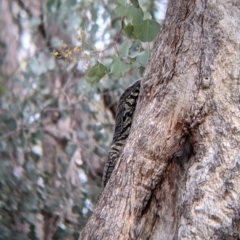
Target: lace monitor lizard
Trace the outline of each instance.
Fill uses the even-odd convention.
[[[137,104],[139,93],[140,91],[141,79],[136,81],[124,91],[119,100],[116,112],[116,124],[112,142],[106,163],[104,168],[102,182],[102,188],[104,188],[109,180],[123,148],[129,135],[131,126],[133,120],[135,108]],[[178,152],[175,155],[173,159],[181,165],[193,154],[193,147],[190,140],[188,136],[185,136],[184,142]]]
[[[123,148],[127,139],[129,135],[132,122],[134,113],[138,98],[140,89],[141,79],[136,81],[124,91],[119,100],[117,109],[116,114],[116,124],[112,142],[106,163],[104,168],[102,182],[102,187],[105,187],[112,173]]]

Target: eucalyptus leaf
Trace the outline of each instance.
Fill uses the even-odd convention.
[[[127,12],[127,8],[123,6],[119,5],[117,6],[116,7],[114,10],[116,14],[122,17],[126,16]]]
[[[111,65],[111,72],[114,77],[119,78],[123,76],[124,76],[125,73],[131,69],[131,64],[123,62],[122,62],[120,58],[118,58],[114,60],[113,61]]]
[[[127,10],[127,16],[126,14],[128,21],[129,19],[131,23],[132,21],[133,26],[134,25],[140,24],[143,20],[143,13],[142,9],[138,8],[136,8],[133,6],[129,6]]]
[[[138,0],[130,0],[133,5],[137,8],[139,8],[139,5]]]
[[[136,38],[133,32],[134,32],[134,26],[133,25],[129,23],[129,24],[125,26],[123,30],[124,30],[125,33],[129,39]]]
[[[119,56],[124,57],[128,56],[129,50],[129,49],[131,46],[131,41],[127,39],[128,40],[126,40],[120,45],[118,53],[119,53]]]
[[[136,37],[137,38],[143,42],[150,42],[154,40],[159,32],[160,28],[160,24],[153,20],[150,20],[148,19],[143,21],[138,25],[134,25],[134,34]]]
[[[97,61],[97,63],[88,71],[86,79],[88,83],[92,83],[91,84],[99,82],[106,74],[108,71],[108,69],[101,63]]]
[[[147,11],[145,12],[144,13],[143,19],[145,20],[149,19],[150,21],[152,19],[152,15],[148,12]]]
[[[142,77],[145,70],[145,67],[141,66],[139,68],[139,73],[141,77]]]
[[[123,6],[127,6],[128,5],[127,0],[116,0],[116,3]]]
[[[146,50],[142,52],[137,56],[136,57],[136,61],[142,65],[142,66],[146,67],[147,64],[149,59],[150,54],[150,50],[146,49],[148,50]]]

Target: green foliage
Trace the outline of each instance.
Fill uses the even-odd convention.
[[[141,23],[137,24],[134,28],[134,34],[137,38],[143,42],[146,42],[153,41],[157,35],[160,29],[160,25],[155,21],[147,19],[148,20],[143,20]]]
[[[129,50],[131,46],[131,41],[128,39],[124,41],[119,47],[118,53],[120,57],[128,57]]]
[[[125,73],[131,69],[131,64],[123,62],[120,57],[116,57],[111,64],[111,73],[112,73],[114,77],[119,78],[123,77]]]
[[[91,83],[95,83],[99,82],[99,80],[105,76],[108,71],[108,70],[104,65],[97,61],[97,63],[91,68],[90,69],[87,74],[86,81],[87,79],[87,82]]]
[[[1,96],[0,105],[0,158],[1,162],[0,175],[0,239],[45,239],[41,234],[42,229],[47,233],[48,227],[52,239],[78,239],[79,232],[85,224],[92,211],[92,206],[96,201],[100,190],[101,178],[99,174],[101,164],[105,161],[111,140],[114,127],[114,117],[103,103],[103,97],[107,89],[114,105],[123,90],[133,81],[143,74],[150,55],[150,44],[142,43],[153,41],[159,30],[159,25],[154,19],[152,7],[147,1],[138,1],[116,0],[115,3],[103,1],[47,0],[42,8],[35,10],[41,12],[43,18],[37,17],[31,13],[36,6],[29,2],[28,6],[20,5],[15,0],[11,9],[21,9],[21,14],[17,12],[20,35],[18,39],[25,39],[27,34],[31,37],[27,48],[22,44],[14,57],[20,59],[18,69],[11,75],[6,75],[3,68],[0,68],[0,92]]]
[[[142,42],[150,42],[154,40],[159,32],[160,28],[160,24],[154,20],[152,20],[152,14],[143,8],[144,5],[142,0],[139,5],[138,1],[132,1],[129,4],[128,1],[116,1],[116,6],[114,11],[117,15],[121,17],[122,25],[122,29],[126,35],[127,39],[121,44],[117,53],[117,56],[114,56],[110,66],[104,66],[104,62],[101,65],[97,62],[88,72],[87,81],[91,83],[95,83],[101,80],[107,73],[106,69],[110,69],[109,74],[117,78],[124,77],[127,72],[135,66],[139,69],[140,76],[142,75],[150,54],[150,49],[144,49],[141,43],[139,44],[139,40]],[[129,63],[129,59],[131,52],[131,48],[135,43],[137,41],[139,45],[138,52],[138,59],[131,58],[131,63]],[[138,63],[134,65],[133,63]]]
[[[133,38],[141,40],[143,42],[150,42],[154,40],[159,32],[160,28],[160,24],[157,22],[153,20],[151,20],[152,17],[150,13],[146,11],[143,11],[140,6],[138,8],[129,4],[126,4],[123,6],[119,4],[119,5],[116,6],[115,11],[118,15],[125,18],[126,20],[126,26],[124,30],[126,34],[130,39]]]

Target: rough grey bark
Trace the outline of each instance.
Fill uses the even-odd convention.
[[[170,0],[163,28],[155,43],[152,55],[141,85],[140,96],[130,134],[116,167],[93,213],[81,235],[80,239],[169,239],[240,239],[240,233],[240,153],[239,149],[240,135],[240,34],[240,2],[236,0]]]
[[[1,27],[0,36],[0,68],[2,75],[6,76],[10,76],[16,72],[18,67],[17,54],[18,48],[19,42],[18,44],[19,38],[19,31],[18,26],[14,20],[13,13],[12,15],[11,8],[11,4],[10,2],[6,0],[2,0],[0,4],[0,29]],[[5,85],[7,81],[5,79],[1,79],[4,83]]]

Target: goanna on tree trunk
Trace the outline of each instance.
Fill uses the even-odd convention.
[[[240,84],[240,0],[169,0],[166,18],[162,30],[155,43],[150,60],[141,83],[140,93],[130,133],[112,174],[96,206],[92,215],[82,233],[80,239],[169,239],[240,239],[240,152],[239,148],[240,138],[240,92],[239,88]]]

